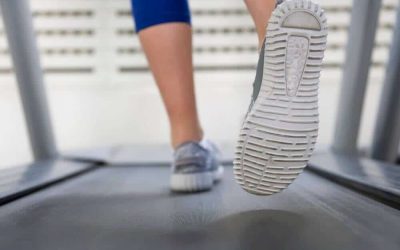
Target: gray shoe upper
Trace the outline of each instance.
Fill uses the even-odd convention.
[[[256,100],[260,91],[263,78],[264,60],[265,47],[265,43],[264,41],[260,52],[257,66],[255,79],[253,83],[253,90],[252,99],[252,103]]]
[[[216,146],[212,143],[208,141],[200,142],[202,143],[189,141],[178,146],[174,153],[174,161],[172,165],[172,169],[173,173],[183,174],[187,174],[198,173],[209,171],[214,171],[218,169],[219,163],[219,152]]]
[[[248,109],[247,114],[249,113],[252,107],[258,96],[260,91],[263,78],[264,61],[265,51],[265,41],[264,39],[259,55],[259,57],[256,70],[256,74],[255,79],[253,83],[253,91],[252,95],[251,102]],[[277,6],[285,1],[286,0],[277,0],[276,2],[276,6]]]
[[[285,1],[286,0],[276,0],[276,6],[277,6]]]
[[[252,107],[258,96],[260,91],[263,78],[264,58],[265,44],[264,41],[260,52],[257,66],[255,79],[253,83],[253,91],[250,104],[249,105],[246,115],[246,117],[249,113]]]

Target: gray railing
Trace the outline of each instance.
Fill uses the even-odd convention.
[[[33,28],[28,0],[0,0],[2,12],[2,16],[7,35],[9,47],[11,54],[23,107],[27,127],[29,134],[31,147],[35,160],[41,160],[57,157],[57,150],[50,118],[39,55]]]
[[[397,15],[396,28],[393,35],[393,39],[388,62],[386,76],[383,88],[377,117],[372,148],[372,157],[379,160],[394,162],[397,160],[400,137],[400,46],[400,9],[398,9]]]
[[[381,0],[354,0],[349,31],[348,42],[346,52],[346,60],[344,66],[344,70],[336,121],[336,126],[333,147],[336,151],[348,153],[356,153],[357,149],[357,142],[364,99],[369,71],[371,63],[371,57],[374,46],[375,36],[381,3]]]

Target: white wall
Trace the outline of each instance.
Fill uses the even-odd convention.
[[[168,143],[168,125],[159,95],[150,73],[146,70],[147,64],[133,30],[133,23],[129,14],[129,0],[32,0],[32,6],[45,75],[52,117],[59,146],[62,150],[108,145],[145,143],[149,144]],[[222,143],[234,143],[240,122],[249,102],[254,72],[250,68],[255,66],[257,59],[257,42],[250,17],[244,11],[245,7],[242,1],[224,0],[191,0],[191,6],[194,13],[193,26],[195,30],[194,45],[196,49],[194,60],[196,67],[196,84],[200,113],[207,136]],[[328,49],[325,62],[326,66],[321,78],[320,103],[321,108],[319,145],[326,145],[331,142],[341,77],[347,28],[349,21],[350,0],[332,1],[319,1],[325,7],[331,31],[328,37]],[[9,59],[3,29],[0,24],[0,167],[20,164],[31,159],[21,108]],[[376,41],[378,45],[373,58],[374,66],[371,73],[361,131],[360,144],[366,144],[370,142],[383,74],[392,32],[397,1],[390,0],[385,2]],[[204,67],[214,67],[225,66],[228,70],[204,70]],[[226,15],[222,15],[222,10],[229,10]],[[235,66],[242,70],[234,70]]]

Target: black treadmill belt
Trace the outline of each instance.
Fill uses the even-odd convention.
[[[375,249],[398,250],[400,245],[400,211],[333,183],[306,171],[287,191],[270,197],[259,197],[245,193],[232,179],[231,168],[226,168],[227,172],[223,181],[214,191],[196,194],[179,195],[170,193],[168,187],[169,168],[163,167],[110,167],[101,168],[71,180],[5,205],[0,210],[0,249],[38,249],[42,250],[83,249],[219,249],[323,249],[358,250]]]
[[[379,199],[396,208],[400,208],[400,169],[398,165],[387,163],[366,158],[361,158],[357,156],[341,154],[329,151],[325,153],[315,154],[311,159],[309,163],[309,169],[318,174],[326,177],[334,181],[355,189],[368,194],[373,197]]]
[[[17,167],[12,167],[8,169],[0,169],[0,205],[4,204],[37,191],[48,186],[94,169],[96,165],[89,162],[74,162],[61,159],[53,160],[42,161]]]

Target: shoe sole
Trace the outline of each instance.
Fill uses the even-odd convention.
[[[212,188],[215,182],[220,181],[223,175],[224,170],[222,166],[219,166],[216,171],[210,172],[197,173],[189,174],[172,174],[170,183],[172,191],[179,192],[195,192],[208,190]]]
[[[234,173],[237,181],[243,189],[250,193],[258,195],[270,195],[286,189],[297,177],[303,170],[312,154],[318,134],[318,89],[320,72],[326,44],[327,28],[326,19],[323,11],[318,4],[303,0],[287,1],[279,5],[269,20],[265,42],[265,52],[263,78],[260,92],[244,122],[240,133],[234,161]]]

